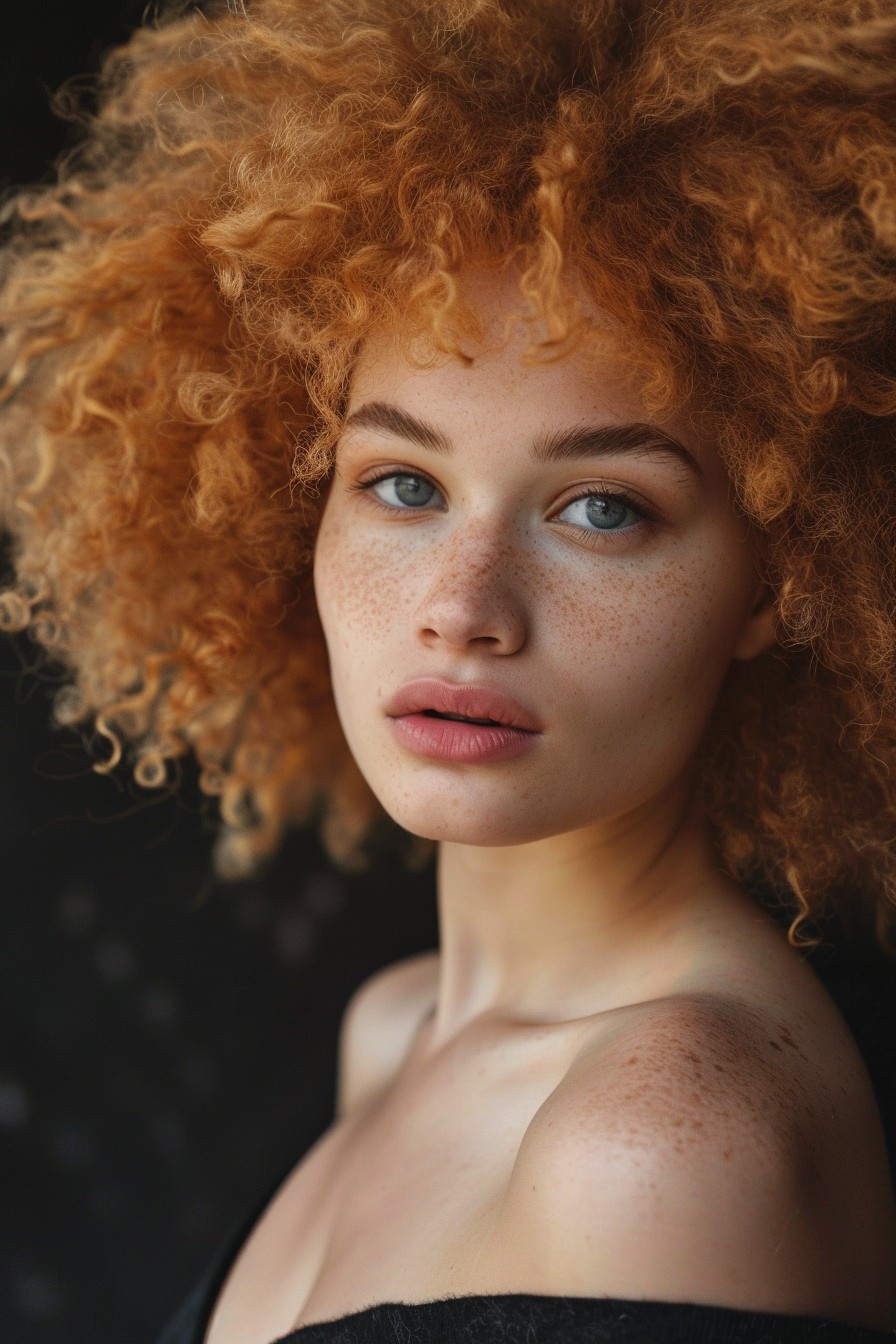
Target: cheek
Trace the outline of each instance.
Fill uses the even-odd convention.
[[[562,651],[554,667],[557,683],[569,686],[571,674],[588,716],[600,722],[604,734],[629,730],[638,722],[656,732],[692,740],[704,727],[729,667],[736,638],[746,613],[747,596],[738,567],[725,569],[715,549],[705,548],[679,560],[666,559],[648,572],[641,566],[605,572],[603,583],[583,581],[542,587],[551,624],[545,631],[546,646]]]
[[[364,650],[377,644],[387,626],[399,610],[402,567],[396,566],[394,551],[364,535],[361,529],[349,526],[336,510],[328,506],[321,523],[315,548],[314,571],[315,596],[335,676],[342,652],[353,659],[363,657]]]

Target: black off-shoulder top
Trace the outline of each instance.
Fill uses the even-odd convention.
[[[385,1302],[331,1320],[307,1324],[268,1344],[895,1344],[896,1332],[874,1330],[822,1318],[749,1311],[699,1304],[513,1293],[466,1295],[415,1303]],[[214,1305],[242,1245],[283,1180],[279,1178],[247,1216],[240,1221],[178,1311],[157,1339],[155,1344],[204,1344]]]

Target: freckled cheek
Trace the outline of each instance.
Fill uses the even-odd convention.
[[[729,661],[733,625],[724,595],[715,590],[704,567],[668,564],[654,571],[634,570],[630,576],[609,569],[600,577],[558,584],[546,579],[541,588],[545,614],[544,639],[546,648],[557,652],[556,684],[569,684],[570,671],[574,671],[576,688],[588,687],[582,708],[597,715],[604,724],[648,717],[677,703],[681,708],[692,701],[695,715],[701,716],[716,693]]]
[[[346,527],[340,520],[324,517],[315,552],[314,583],[318,608],[332,657],[336,644],[360,652],[360,645],[380,639],[385,628],[400,615],[402,596],[402,575],[407,572],[393,548],[364,536],[361,529]]]

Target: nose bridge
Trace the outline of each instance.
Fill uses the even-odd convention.
[[[463,643],[471,639],[490,638],[509,648],[517,647],[525,637],[526,607],[524,588],[526,567],[521,552],[521,540],[512,521],[490,512],[470,515],[453,523],[430,553],[431,560],[419,614],[421,629],[434,632],[451,643]]]
[[[465,575],[478,574],[494,580],[503,577],[503,571],[509,566],[513,567],[514,552],[519,548],[512,521],[498,517],[496,511],[482,511],[455,522],[445,537],[446,550],[441,562],[445,568],[459,568]]]

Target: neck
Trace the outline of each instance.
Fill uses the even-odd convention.
[[[626,816],[518,846],[482,847],[443,841],[439,851],[437,876],[441,955],[438,994],[430,1044],[438,1047],[474,1019],[486,1016],[530,1023],[561,1022],[660,995],[687,971],[697,953],[700,932],[716,922],[723,906],[748,901],[739,887],[722,873],[705,824],[693,816],[683,785]]]

